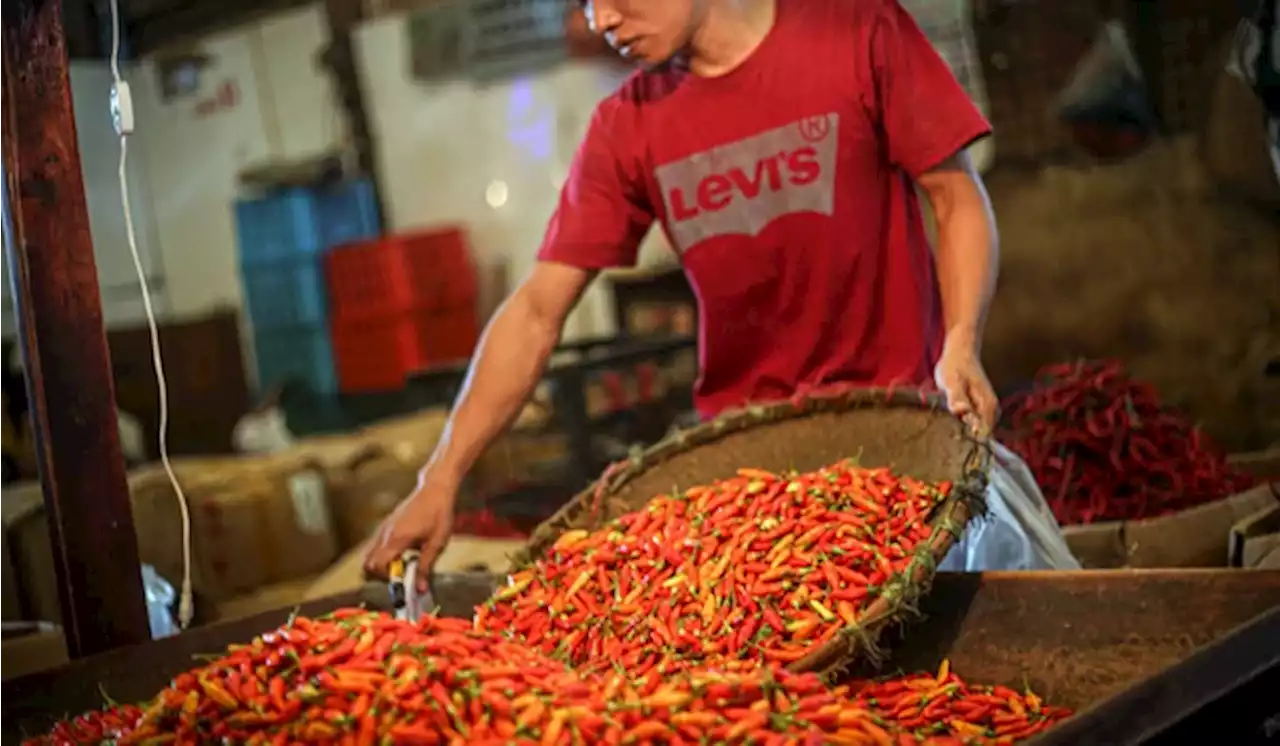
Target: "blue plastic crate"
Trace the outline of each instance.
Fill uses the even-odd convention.
[[[316,394],[333,394],[339,389],[329,332],[325,324],[258,330],[254,330],[254,341],[260,389],[266,390],[275,385],[289,383],[299,384]]]
[[[330,187],[317,187],[312,194],[324,250],[346,243],[374,238],[381,234],[381,227],[378,220],[376,197],[372,182],[367,180],[354,180],[340,183]]]
[[[283,261],[320,253],[335,245],[375,237],[380,234],[373,184],[366,180],[358,180],[325,187],[285,189],[261,198],[237,201],[235,207],[238,241],[242,266]]]
[[[328,318],[328,295],[322,259],[317,254],[269,264],[252,264],[241,267],[241,279],[252,325],[259,330],[302,325],[321,324]]]

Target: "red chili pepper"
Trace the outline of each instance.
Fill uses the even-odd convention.
[[[809,474],[786,477],[751,470],[686,495],[667,496],[596,531],[571,537],[517,576],[470,620],[429,617],[411,624],[365,610],[345,609],[320,619],[300,618],[182,676],[144,707],[63,724],[37,743],[96,743],[107,737],[123,744],[182,743],[223,740],[241,743],[469,743],[622,744],[631,739],[678,743],[896,743],[950,734],[965,741],[1039,729],[1068,714],[1002,688],[973,690],[945,667],[936,674],[826,688],[817,676],[792,674],[783,669],[854,622],[875,589],[905,571],[914,550],[931,536],[913,516],[924,516],[950,488],[840,463]],[[696,504],[711,504],[724,494],[733,497],[712,515],[697,515]]]
[[[1222,454],[1184,417],[1164,406],[1151,385],[1128,377],[1121,364],[1112,360],[1042,367],[1033,388],[1005,402],[1011,426],[1000,431],[999,438],[1024,459],[1044,491],[1058,520],[1063,524],[1086,523],[1099,520],[1133,520],[1161,515],[1232,494],[1250,486],[1252,479],[1229,468]]]

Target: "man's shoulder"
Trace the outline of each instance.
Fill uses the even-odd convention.
[[[889,13],[899,4],[899,0],[789,0],[787,13],[794,14],[811,32],[815,23],[829,32],[838,32],[855,31],[857,25]]]
[[[638,69],[632,72],[614,92],[601,101],[600,107],[615,110],[628,110],[637,111],[661,105],[679,90],[684,77],[682,73],[670,66],[665,66],[654,69]]]
[[[672,111],[668,104],[680,88],[681,76],[672,70],[635,70],[611,93],[595,106],[593,128],[602,129],[615,142],[638,142],[637,138],[647,131],[663,111]]]

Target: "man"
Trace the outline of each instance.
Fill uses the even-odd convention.
[[[955,414],[992,426],[998,403],[979,360],[981,336],[996,274],[996,234],[988,199],[964,149],[991,130],[909,15],[893,0],[596,0],[585,5],[590,23],[621,55],[646,66],[597,107],[531,273],[489,324],[451,420],[413,495],[386,521],[367,559],[367,569],[380,574],[406,548],[420,548],[429,562],[447,541],[455,496],[462,478],[488,444],[511,422],[537,382],[570,311],[598,270],[634,263],[638,244],[654,220],[660,220],[700,300],[702,368],[694,398],[704,418],[751,401],[779,399],[826,385],[924,385],[936,379]],[[918,185],[928,196],[938,223],[937,274],[914,189]]]

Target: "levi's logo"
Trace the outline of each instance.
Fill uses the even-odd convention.
[[[797,121],[657,167],[654,173],[665,203],[668,232],[677,249],[682,252],[707,239],[728,235],[757,236],[775,220],[790,213],[813,212],[828,216],[832,215],[839,115],[834,112]]]

